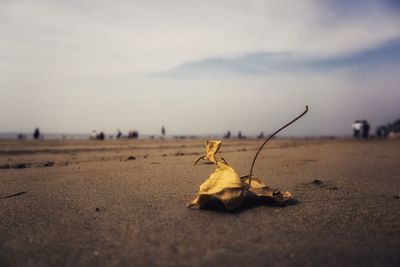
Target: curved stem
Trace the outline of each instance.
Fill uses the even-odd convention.
[[[193,163],[193,166],[197,164],[198,161],[206,159],[205,158],[204,154],[203,156],[199,156],[198,159],[197,157]]]
[[[249,183],[248,181],[249,186],[251,185],[251,181],[253,169],[255,162],[260,152],[266,143],[273,137],[282,130],[299,119],[303,116],[308,112],[308,104],[305,108],[305,111],[294,119],[279,129],[269,136],[260,147],[256,153],[253,159],[250,170],[249,175]]]

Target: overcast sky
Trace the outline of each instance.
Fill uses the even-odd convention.
[[[119,128],[125,133],[130,129],[137,129],[140,133],[159,134],[161,125],[165,125],[168,134],[210,134],[241,131],[246,134],[270,133],[302,111],[307,103],[310,107],[310,114],[284,133],[288,135],[345,135],[351,133],[351,123],[356,119],[367,119],[373,127],[400,118],[400,3],[395,0],[337,0],[205,1],[164,1],[40,0],[0,0],[0,132],[30,132],[38,125],[43,132],[88,133],[94,129],[112,134]]]

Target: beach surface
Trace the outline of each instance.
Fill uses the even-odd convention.
[[[254,175],[273,188],[290,191],[297,201],[285,206],[250,205],[231,213],[207,210],[188,209],[187,204],[196,196],[199,186],[214,171],[215,166],[207,164],[191,165],[194,159],[205,152],[205,139],[186,140],[124,140],[90,141],[82,140],[0,141],[0,266],[246,266],[400,266],[400,140],[290,139],[273,139],[262,151],[255,165]],[[219,153],[241,175],[247,174],[260,140],[225,140]]]

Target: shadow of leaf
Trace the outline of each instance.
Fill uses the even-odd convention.
[[[276,202],[272,198],[264,197],[250,196],[246,196],[243,201],[241,205],[237,208],[233,210],[227,210],[222,202],[217,198],[210,198],[208,202],[201,208],[203,210],[222,213],[231,214],[239,214],[248,210],[262,206],[269,207],[279,207],[283,208],[287,206],[292,206],[300,204],[300,202],[293,198],[282,203]]]

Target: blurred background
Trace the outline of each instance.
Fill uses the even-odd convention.
[[[23,133],[31,136],[36,126],[45,134],[87,136],[94,130],[116,135],[118,128],[125,136],[133,129],[146,136],[160,134],[161,126],[165,126],[167,135],[222,135],[230,131],[235,136],[239,131],[248,136],[270,133],[304,110],[306,103],[311,107],[307,118],[287,129],[282,136],[352,136],[355,120],[365,120],[370,124],[370,133],[375,134],[377,127],[395,122],[400,116],[400,2],[395,0],[358,0],[241,1],[144,1],[62,0],[58,1],[2,0],[0,4],[0,130],[2,137]]]

